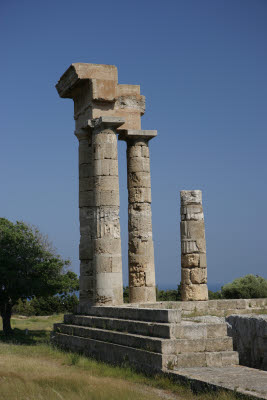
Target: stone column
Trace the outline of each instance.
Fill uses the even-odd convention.
[[[82,140],[83,136],[76,134],[79,138],[80,144],[80,227],[81,231],[80,254],[81,266],[80,289],[80,303],[95,305],[118,305],[123,303],[123,290],[119,209],[119,189],[117,143],[116,127],[122,124],[123,120],[117,117],[104,117],[94,120],[90,120],[84,130],[87,134],[88,141]],[[91,162],[81,164],[83,157]]]
[[[90,132],[81,130],[74,132],[79,141],[79,208],[80,230],[80,244],[79,248],[80,268],[80,294],[79,298],[80,304],[93,304],[95,300],[95,289],[94,285],[95,279],[93,264],[93,241],[95,233],[94,234],[93,213],[94,207],[93,196],[93,181],[92,144],[92,136]]]
[[[205,233],[204,218],[202,204],[202,192],[199,190],[193,190],[191,191],[181,191],[181,222],[180,226],[181,234],[181,279],[182,299],[183,301],[196,300],[208,300],[207,275],[206,248]]]
[[[156,131],[143,131],[128,131],[127,138],[127,175],[128,197],[128,222],[129,240],[128,251],[129,273],[129,291],[130,303],[145,302],[156,302],[155,274],[154,257],[154,249],[152,235],[151,191],[150,166],[149,148],[148,143],[150,139],[156,135]]]

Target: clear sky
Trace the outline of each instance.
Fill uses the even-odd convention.
[[[78,175],[77,140],[74,135],[73,102],[68,99],[60,99],[54,85],[72,62],[113,64],[118,67],[119,83],[141,84],[141,93],[146,96],[147,109],[142,121],[142,129],[158,129],[158,137],[150,141],[151,157],[153,228],[157,283],[159,287],[176,287],[180,279],[179,191],[185,189],[202,189],[205,215],[209,285],[222,284],[249,273],[259,274],[267,279],[267,150],[267,0],[112,0],[92,1],[88,0],[4,1],[0,1],[0,121],[1,143],[0,151],[1,215],[13,221],[22,220],[38,226],[50,239],[63,257],[70,258],[74,272],[79,272],[78,249],[79,236],[78,213]],[[127,264],[127,204],[125,143],[119,142],[119,160],[123,264],[124,284],[128,281]]]

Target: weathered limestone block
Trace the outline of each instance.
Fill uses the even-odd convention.
[[[207,283],[207,269],[205,268],[192,268],[190,271],[190,279],[193,284],[200,284]]]
[[[129,172],[127,181],[128,189],[137,188],[150,188],[151,186],[150,173],[148,172],[133,172],[135,173],[130,173]]]
[[[182,262],[183,268],[199,267],[200,265],[200,255],[196,253],[194,254],[182,254]]]
[[[182,300],[186,299],[186,301],[208,300],[208,289],[206,284],[183,284],[182,282],[181,288],[182,296]]]
[[[138,188],[137,187],[129,189],[128,193],[129,195],[129,202],[130,204],[141,203],[151,203],[151,189],[150,187],[144,188],[142,187]]]
[[[202,204],[202,193],[198,190],[193,191],[181,191],[181,221],[180,225],[181,235],[181,268],[182,300],[186,301],[193,300],[208,300],[207,277],[206,248],[204,218]]]

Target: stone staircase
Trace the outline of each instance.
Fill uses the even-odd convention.
[[[238,353],[233,350],[232,338],[227,336],[227,324],[220,322],[199,322],[181,319],[181,312],[177,310],[119,307],[92,307],[86,310],[86,315],[75,314],[64,315],[64,323],[55,324],[51,337],[52,342],[61,348],[81,353],[100,360],[117,364],[127,363],[140,370],[147,371],[177,370],[181,368],[198,367],[219,367],[239,364]]]

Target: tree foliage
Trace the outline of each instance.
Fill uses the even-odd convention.
[[[22,222],[13,223],[4,218],[0,218],[0,310],[3,321],[3,328],[6,334],[11,331],[10,320],[13,306],[18,303],[19,299],[23,301],[37,297],[42,297],[53,296],[58,293],[63,295],[78,289],[78,280],[76,274],[67,270],[68,261],[64,260],[53,250],[46,237],[42,235],[38,229]]]
[[[251,298],[267,298],[267,280],[262,277],[253,274],[249,274],[243,277],[235,279],[232,283],[229,283],[223,286],[221,290],[223,298],[229,299],[233,299],[244,298],[242,299]]]
[[[60,313],[64,313],[73,312],[74,306],[78,305],[78,298],[75,293],[71,294],[63,295],[59,295],[44,297],[36,297],[31,300],[22,301],[21,298],[18,302],[13,308],[13,313],[16,314],[28,316],[34,316],[32,315],[40,316],[56,314]]]

